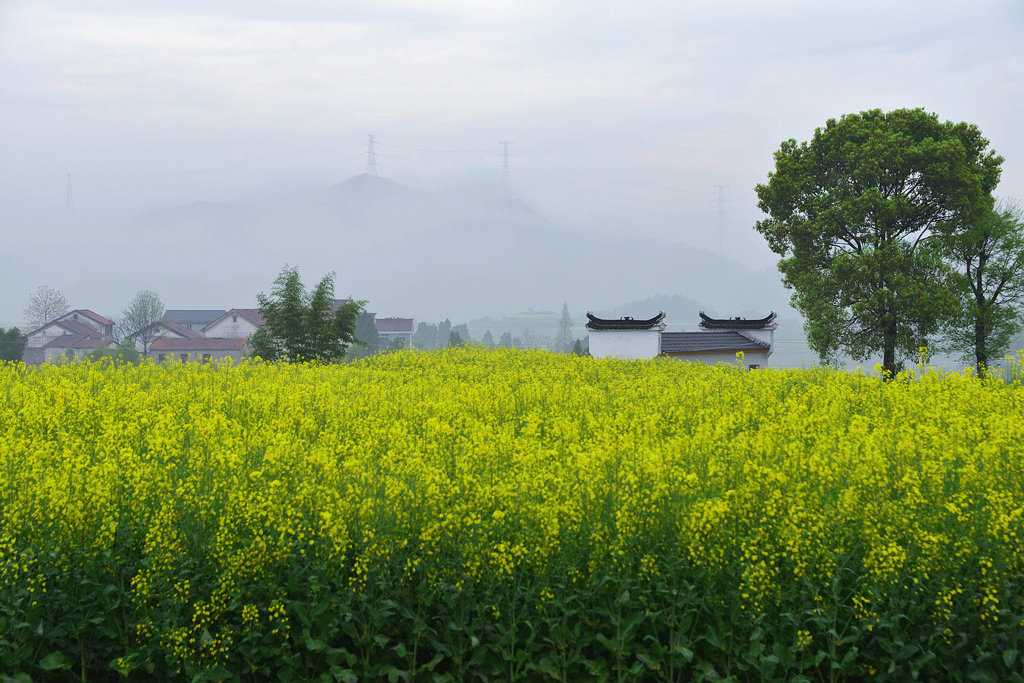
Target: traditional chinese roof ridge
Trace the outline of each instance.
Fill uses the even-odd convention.
[[[376,328],[378,332],[389,333],[411,333],[414,331],[413,327],[414,319],[410,318],[404,318],[391,317],[387,318],[379,318],[375,319]]]
[[[150,351],[208,351],[231,350],[242,350],[248,341],[246,338],[210,338],[206,337],[190,338],[178,338],[162,337],[153,341],[149,347]]]
[[[594,330],[648,330],[660,324],[665,316],[664,312],[660,312],[655,316],[651,318],[643,320],[638,320],[628,316],[618,319],[606,319],[598,318],[588,311],[587,316],[589,320],[585,327]]]
[[[775,312],[770,312],[769,316],[759,319],[747,319],[739,317],[727,319],[719,319],[711,318],[702,311],[699,314],[701,318],[700,326],[706,329],[731,330],[754,330],[766,328],[772,324],[776,317]]]
[[[661,332],[661,350],[663,354],[681,353],[748,352],[770,350],[769,344],[756,339],[752,339],[734,331],[701,331],[697,332]]]

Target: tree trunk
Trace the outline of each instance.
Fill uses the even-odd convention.
[[[886,317],[883,341],[883,371],[887,380],[895,377],[897,373],[895,354],[896,348],[897,327],[895,317],[893,314],[887,312]]]

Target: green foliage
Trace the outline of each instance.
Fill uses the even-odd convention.
[[[334,293],[334,273],[326,274],[312,291],[307,293],[296,268],[285,266],[275,281],[270,296],[259,292],[257,300],[265,322],[250,338],[252,355],[268,361],[303,362],[316,360],[327,363],[341,360],[348,346],[356,341],[355,332],[358,315],[365,303],[360,301],[335,302]]]
[[[809,142],[785,141],[775,155],[775,168],[766,184],[756,186],[760,207],[769,217],[754,226],[782,258],[778,264],[786,286],[794,290],[793,303],[805,316],[808,343],[825,360],[841,351],[860,361],[881,351],[885,370],[895,375],[900,358],[913,358],[918,348],[956,313],[958,299],[948,286],[952,272],[941,256],[942,239],[955,224],[973,221],[991,205],[991,193],[999,179],[1002,158],[989,149],[977,126],[942,121],[920,109],[885,112],[873,110],[829,120]]]
[[[417,348],[423,350],[431,350],[438,347],[438,328],[436,324],[420,322],[418,326],[413,338],[413,345]]]
[[[972,363],[984,373],[990,361],[1006,352],[1012,339],[1021,331],[1024,312],[1024,218],[1020,207],[1005,203],[996,209],[986,211],[981,217],[959,225],[947,235],[943,245],[945,255],[957,269],[951,280],[963,299],[947,329],[947,337],[953,351],[960,351],[962,359]]]
[[[27,342],[27,338],[17,327],[13,327],[5,331],[0,327],[0,361],[19,361],[22,359],[25,346]]]

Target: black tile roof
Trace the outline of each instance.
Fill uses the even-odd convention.
[[[756,319],[747,319],[738,317],[725,319],[715,319],[708,316],[702,311],[699,314],[701,318],[700,326],[709,329],[717,329],[730,330],[747,329],[751,330],[762,329],[772,324],[775,319],[776,315],[773,311],[766,318]]]
[[[618,319],[604,319],[598,318],[588,311],[587,314],[588,320],[586,327],[592,330],[647,330],[652,328],[661,323],[664,316],[664,312],[660,312],[655,316],[649,319],[643,320],[639,320],[629,317],[625,317]]]
[[[661,345],[662,353],[736,352],[761,351],[769,350],[770,346],[766,343],[759,342],[748,338],[737,332],[731,331],[708,331],[704,332],[661,332]]]

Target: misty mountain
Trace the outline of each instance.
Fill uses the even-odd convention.
[[[26,250],[20,255],[43,274],[28,278],[27,290],[39,282],[50,282],[64,290],[73,305],[108,314],[121,310],[137,289],[156,290],[171,308],[221,308],[253,306],[258,292],[267,292],[284,264],[297,266],[310,287],[326,272],[336,271],[336,295],[366,299],[379,315],[407,316],[422,320],[464,320],[536,308],[559,310],[564,301],[578,317],[587,310],[604,311],[660,293],[689,300],[670,321],[672,325],[694,325],[693,305],[721,315],[762,316],[768,309],[782,313],[789,300],[774,271],[756,272],[734,260],[679,242],[568,230],[547,219],[522,199],[511,197],[493,184],[467,183],[431,190],[405,186],[389,179],[362,174],[332,187],[263,194],[244,201],[220,202],[209,199],[149,210],[119,224],[94,213],[88,223],[69,215],[45,252]],[[81,266],[62,269],[60,278],[44,272],[46,263],[64,260]]]

